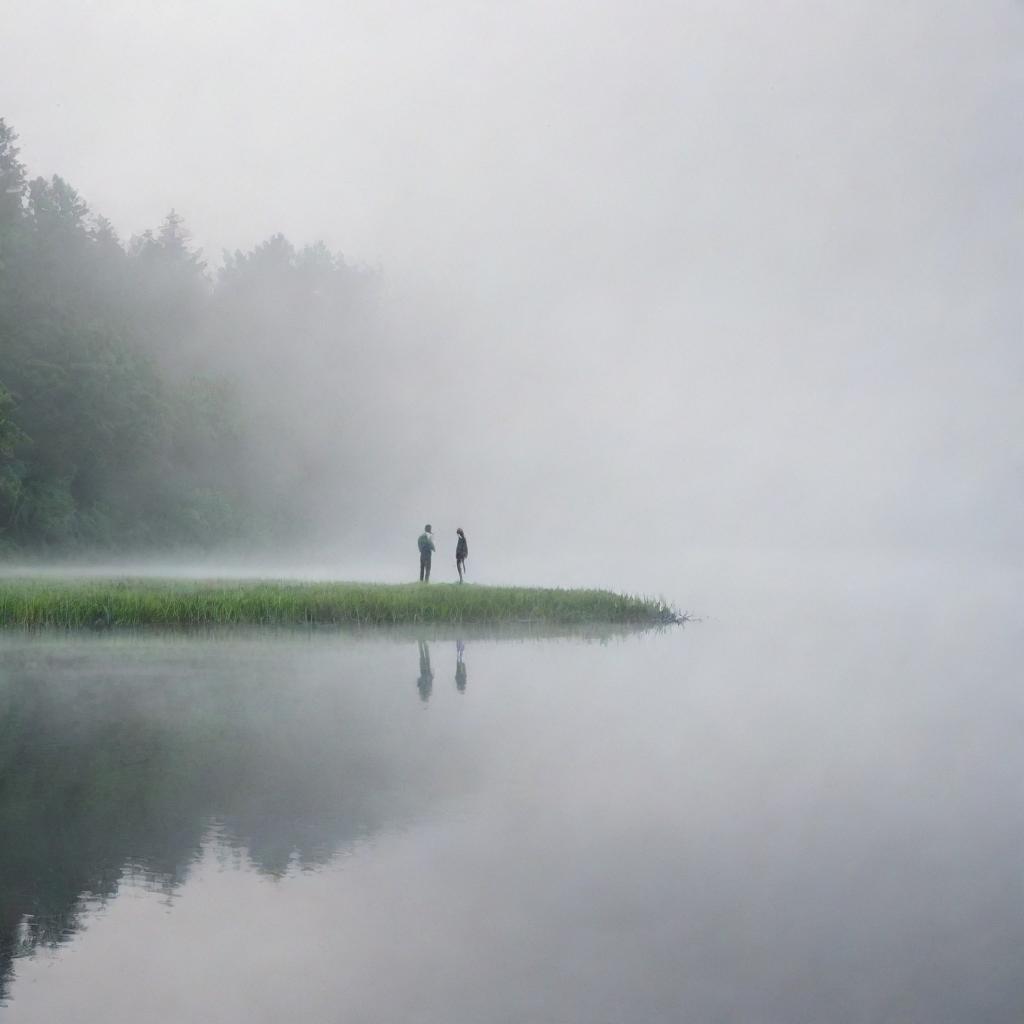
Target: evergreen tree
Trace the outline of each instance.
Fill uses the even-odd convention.
[[[276,521],[302,529],[301,509],[324,475],[324,458],[346,458],[345,442],[359,443],[354,421],[360,389],[360,352],[366,351],[365,311],[369,280],[319,243],[299,250],[278,234],[246,253],[229,254],[214,280],[176,211],[123,247],[109,221],[93,215],[83,197],[60,176],[27,180],[12,130],[0,119],[0,548],[105,545],[122,547],[214,543]]]

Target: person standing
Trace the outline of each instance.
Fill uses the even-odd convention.
[[[432,554],[436,550],[432,535],[432,528],[430,524],[427,524],[424,529],[424,533],[418,538],[418,544],[420,556],[420,574],[419,578],[421,582],[429,582]]]
[[[456,550],[456,565],[460,583],[464,582],[465,565],[465,561],[468,556],[468,545],[465,534],[462,528],[458,528],[457,531],[458,538]]]

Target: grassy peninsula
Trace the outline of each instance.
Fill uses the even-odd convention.
[[[593,622],[638,625],[676,624],[686,618],[662,600],[618,594],[606,590],[530,588],[448,584],[376,584],[337,582],[319,583],[276,581],[175,580],[138,578],[60,580],[29,578],[0,578],[0,626],[87,628],[152,626],[491,624],[528,623],[552,625],[569,625]]]

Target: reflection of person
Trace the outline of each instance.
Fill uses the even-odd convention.
[[[464,582],[465,565],[465,561],[468,556],[468,545],[463,528],[458,528],[457,531],[458,538],[456,552],[456,565],[460,583]]]
[[[457,658],[455,674],[455,682],[457,689],[460,693],[464,693],[466,688],[467,678],[466,667],[463,660],[465,645],[461,639],[457,641]]]
[[[417,682],[417,686],[421,700],[426,703],[430,698],[432,692],[433,674],[431,667],[429,647],[425,640],[418,640],[419,652],[419,668],[420,674]]]
[[[419,578],[421,582],[429,582],[432,554],[435,550],[431,525],[427,524],[424,529],[424,533],[418,538],[418,545],[420,556],[420,574]]]

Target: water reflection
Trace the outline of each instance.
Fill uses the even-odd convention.
[[[419,675],[417,679],[417,688],[421,701],[425,704],[429,701],[433,691],[434,672],[431,663],[429,644],[427,640],[421,638],[418,642],[419,662]],[[464,694],[466,690],[467,680],[467,672],[464,660],[465,644],[460,638],[456,643],[455,685],[458,692]]]
[[[419,676],[417,682],[417,686],[421,701],[428,702],[432,693],[433,685],[433,672],[431,667],[429,646],[427,640],[421,639],[418,641],[419,659]]]
[[[466,666],[464,660],[465,643],[460,639],[456,641],[456,658],[455,681],[456,687],[459,693],[465,693],[467,682]]]
[[[269,1022],[283,1019],[448,1022],[890,1021],[931,1024],[1024,1019],[1018,952],[1024,941],[1018,860],[1023,837],[1019,615],[979,615],[970,635],[949,630],[950,605],[866,613],[844,603],[822,611],[783,602],[735,625],[710,624],[685,636],[605,644],[490,642],[469,631],[404,635],[399,642],[319,635],[261,643],[183,639],[173,649],[148,640],[114,650],[106,639],[13,648],[0,636],[0,953],[8,973],[13,955],[75,935],[71,952],[19,960],[7,1017],[22,1024],[67,1020]],[[173,905],[128,887],[99,911],[88,894],[109,898],[126,874],[173,896]],[[458,692],[468,658],[462,638],[473,645],[475,683],[471,699]],[[414,657],[432,689],[428,706],[410,686]]]
[[[403,727],[405,701],[390,706],[372,669],[351,678],[337,679],[337,658],[319,660],[315,651],[250,651],[235,644],[119,651],[115,659],[107,649],[32,647],[5,653],[0,684],[0,1000],[4,997],[14,957],[65,941],[77,930],[84,900],[113,897],[126,870],[170,891],[186,878],[213,824],[224,842],[240,850],[259,872],[270,875],[326,864],[344,844],[419,814],[449,788],[427,743]],[[421,640],[419,691],[428,700],[433,681],[428,644]],[[445,759],[458,758],[458,741],[448,744]]]

